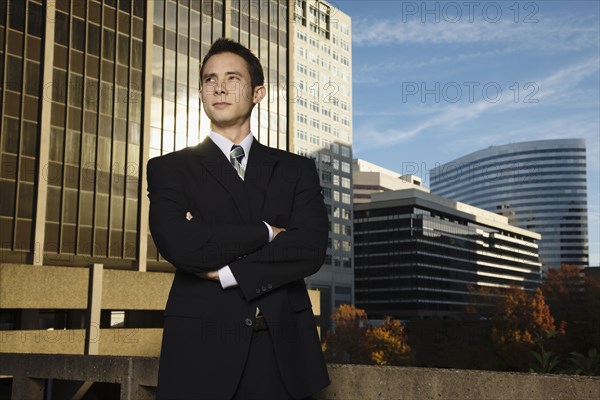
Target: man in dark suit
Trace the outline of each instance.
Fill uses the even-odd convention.
[[[198,145],[152,159],[148,162],[148,186],[150,202],[150,229],[161,255],[177,268],[166,308],[157,393],[157,399],[299,399],[308,397],[330,384],[304,279],[318,271],[325,257],[328,233],[328,220],[316,168],[312,160],[259,144],[250,131],[250,117],[253,107],[265,96],[264,77],[259,60],[246,47],[226,39],[218,39],[203,60],[200,75],[202,104],[212,124],[210,136]]]

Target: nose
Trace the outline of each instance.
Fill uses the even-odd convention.
[[[224,94],[228,93],[227,92],[225,85],[222,83],[216,83],[214,89],[214,93],[218,95]]]

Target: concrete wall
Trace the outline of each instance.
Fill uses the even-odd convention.
[[[502,400],[583,400],[600,398],[600,377],[589,377],[558,375],[546,375],[465,370],[339,365],[332,364],[328,366],[332,384],[314,397],[319,400]],[[0,375],[13,376],[13,399],[26,398],[30,400],[43,399],[43,379],[52,378],[63,380],[118,383],[121,387],[121,399],[153,399],[157,379],[158,359],[145,357],[70,356],[66,355],[24,355],[0,353]],[[22,396],[16,398],[15,393]]]
[[[0,309],[87,309],[91,303],[98,313],[102,310],[164,310],[174,275],[170,273],[127,271],[101,268],[96,269],[94,284],[90,290],[90,268],[1,264],[0,269]],[[84,354],[87,346],[94,349],[87,354],[129,356],[142,356],[155,357],[159,355],[163,329],[147,328],[129,329],[125,328],[99,329],[100,323],[99,316],[87,318],[85,329],[68,329],[46,330],[34,329],[8,330],[0,331],[0,353],[77,354]],[[320,315],[320,293],[310,289],[309,294],[315,316]]]
[[[40,308],[51,309],[85,309],[87,305],[89,270],[85,268],[55,267],[9,264],[1,264],[0,269],[0,308],[9,309],[36,309]]]
[[[558,375],[547,375],[466,370],[344,365],[329,365],[329,371],[332,384],[317,396],[317,400],[334,399],[403,400],[528,400],[579,400],[600,398],[600,377],[589,377]]]

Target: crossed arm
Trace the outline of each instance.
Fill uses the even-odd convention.
[[[205,272],[199,272],[195,274],[203,279],[215,281],[220,282],[224,285],[222,281],[221,273],[224,269],[222,268],[218,270],[213,270]],[[285,231],[285,228],[280,228],[273,226],[269,225],[272,236],[271,241],[280,233]],[[186,219],[191,220],[193,217],[191,213],[186,213]]]

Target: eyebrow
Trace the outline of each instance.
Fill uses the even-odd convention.
[[[226,77],[227,76],[233,75],[241,77],[242,75],[240,72],[236,71],[230,71],[225,73]],[[215,77],[218,75],[215,73],[206,73],[208,74],[204,74],[202,78],[204,80],[208,78]]]

